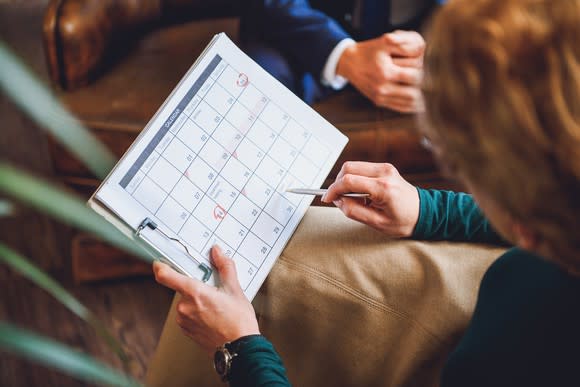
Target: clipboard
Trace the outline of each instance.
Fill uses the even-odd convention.
[[[183,274],[192,278],[196,278],[204,282],[208,282],[214,272],[214,268],[207,264],[192,256],[186,244],[177,238],[172,237],[166,233],[151,219],[147,217],[142,221],[137,229],[132,228],[104,206],[93,195],[88,202],[88,206],[116,227],[122,233],[135,242],[141,244],[153,259],[158,259],[169,265],[175,270]],[[169,256],[155,246],[154,242],[146,236],[150,232],[157,232],[169,241],[173,242],[182,249],[185,255],[196,264],[201,276],[193,275],[192,266],[177,258]]]
[[[238,48],[224,33],[215,36],[183,77],[101,185],[89,200],[88,205],[131,239],[145,247],[152,257],[162,260],[183,274],[214,286],[220,285],[219,276],[209,257],[210,248],[217,243],[235,262],[241,287],[250,301],[255,295],[312,202],[313,197],[285,192],[292,185],[320,187],[348,141],[344,135],[275,79]]]

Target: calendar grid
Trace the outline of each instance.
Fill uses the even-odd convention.
[[[261,112],[263,111],[268,103],[272,102],[268,99],[262,107],[259,112],[254,112],[250,111],[251,114],[257,113],[248,129],[247,129],[246,133],[242,133],[242,141],[247,138],[247,135],[252,128],[255,123],[260,117]],[[252,227],[258,219],[261,214],[266,212],[262,207],[254,220],[250,226],[249,224],[248,230],[243,237],[240,244],[244,242],[251,231]],[[261,265],[256,265],[247,257],[241,254],[237,250],[232,253],[237,254],[243,258],[251,264],[256,270],[260,270]],[[256,175],[255,171],[252,171],[249,177],[246,182],[246,186],[254,175],[259,179],[262,179]],[[258,164],[258,168],[261,163],[263,163],[267,156],[269,149],[265,151],[266,154],[261,159]],[[261,241],[265,243],[271,248],[275,243],[269,244],[265,241],[264,241],[258,236]],[[238,144],[232,153],[236,152],[239,146],[239,142]],[[239,222],[239,221],[235,216],[230,214],[229,216],[233,217],[235,219]],[[248,89],[243,89],[240,95],[244,93]],[[228,121],[227,114],[225,114],[224,119]],[[242,103],[241,103],[245,108],[249,110],[249,108]],[[245,186],[240,193],[243,195],[243,193]],[[247,141],[253,142],[251,139]],[[274,189],[274,187],[270,187],[270,189]],[[251,201],[253,199],[247,198]],[[236,101],[240,98],[238,97]],[[270,198],[274,195],[272,194]],[[208,240],[208,244],[210,243]],[[228,123],[232,124],[231,122]]]
[[[260,209],[260,214],[258,214],[252,225],[253,226],[258,219],[261,214],[265,213],[264,208],[266,207],[264,207]],[[265,160],[267,156],[264,156],[260,161],[258,165],[259,166]],[[251,262],[249,258],[250,257],[246,257],[242,254],[238,254],[247,260]],[[256,267],[258,271],[259,270],[263,264],[264,260],[262,260],[262,263]],[[276,192],[274,191],[270,197],[269,196],[268,201],[274,196]],[[282,230],[279,230],[278,235],[276,239],[276,242],[281,233]],[[247,285],[248,287],[250,284],[253,279],[253,277]],[[275,245],[275,240],[270,247],[270,248]],[[252,176],[256,175],[254,170],[251,176]],[[247,233],[245,237],[244,235],[244,241],[247,236]],[[256,116],[256,120],[260,119]],[[286,122],[285,126],[288,123]],[[246,184],[248,184],[249,180],[248,181]],[[256,178],[260,178],[259,176]],[[270,149],[269,147],[268,152]]]
[[[331,153],[327,147],[248,80],[247,76],[216,55],[163,125],[163,131],[159,131],[119,183],[129,194],[169,231],[179,237],[206,261],[210,262],[207,252],[216,241],[226,245],[226,253],[244,265],[242,288],[246,289],[250,286],[293,215],[306,198],[302,197],[292,199],[284,191],[288,184],[307,186],[318,177],[320,166],[326,164]],[[313,140],[323,147],[323,157],[308,153],[307,148]],[[150,167],[144,168],[150,156],[158,157]],[[131,180],[138,176],[141,180],[130,187]],[[257,244],[262,247],[256,251],[249,249]],[[233,173],[244,170],[242,178]],[[227,133],[230,143],[222,143]]]
[[[217,129],[221,123],[221,121],[225,120],[228,112],[237,100],[237,96],[234,101],[223,116],[222,117],[220,121],[212,133],[209,133],[209,138],[213,138],[213,134]],[[207,196],[207,192],[203,192],[202,196],[194,208],[190,213],[188,217],[195,217],[193,214],[195,210],[200,203],[202,198]],[[222,70],[219,75],[215,77],[214,81],[209,89],[210,89],[216,85],[220,75],[224,72],[228,65],[226,64],[222,69]],[[203,145],[200,151],[200,153],[207,144],[207,140]],[[177,233],[179,235],[185,223],[180,228]],[[216,171],[218,175],[219,176],[220,176],[221,168],[220,171]],[[208,238],[208,242],[210,240],[213,235],[212,235]],[[199,157],[199,151],[196,156],[197,157]],[[202,250],[197,252],[202,253]],[[196,218],[197,222],[198,221],[200,220]],[[218,87],[222,87],[220,86],[218,85]],[[188,115],[188,119],[190,118]],[[196,183],[191,182],[194,184]],[[187,218],[186,221],[187,223]]]
[[[254,280],[256,278],[254,277],[252,278],[251,278],[246,288],[250,286]],[[286,174],[287,174],[291,167],[294,163],[296,161],[296,157],[292,162],[289,168],[287,169]],[[274,244],[277,242],[280,237],[281,233],[282,234],[281,231],[278,235]],[[278,184],[278,185],[276,188],[276,189],[282,184],[283,178]],[[300,199],[300,203],[304,200],[304,196]],[[268,201],[272,200],[273,195],[272,197],[270,197]],[[292,212],[293,212],[296,210],[297,206],[296,206]],[[258,271],[261,267],[261,264],[260,267],[259,266]],[[286,128],[287,124],[287,122],[285,126]],[[286,226],[286,225],[287,224],[283,225]],[[305,146],[304,144],[303,147]]]

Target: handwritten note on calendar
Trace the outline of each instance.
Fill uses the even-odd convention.
[[[252,299],[301,220],[314,197],[285,192],[288,187],[320,187],[347,142],[347,138],[251,60],[223,34],[218,34],[177,86],[94,196],[132,229],[137,229],[145,217],[150,219],[171,239],[151,236],[149,240],[162,255],[177,255],[175,241],[186,248],[191,258],[210,265],[209,250],[216,244],[235,261],[240,282],[248,298]],[[188,275],[199,278],[193,267],[186,270]],[[210,283],[220,283],[214,270]]]

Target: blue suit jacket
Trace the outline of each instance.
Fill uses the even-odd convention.
[[[318,77],[321,73],[324,65],[333,48],[342,40],[349,37],[360,38],[345,19],[345,15],[352,12],[354,5],[353,0],[328,0],[324,1],[288,0],[250,0],[241,19],[240,32],[242,40],[248,41],[252,40],[262,42],[280,51],[300,71],[310,73]],[[432,8],[446,0],[432,0]],[[389,15],[377,15],[378,18],[386,19]],[[390,29],[387,25],[385,33]]]

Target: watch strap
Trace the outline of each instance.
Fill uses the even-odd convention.
[[[231,342],[228,342],[217,348],[214,357],[214,368],[223,381],[225,382],[229,381],[233,363],[242,347],[253,339],[262,335],[254,334],[241,337]]]

